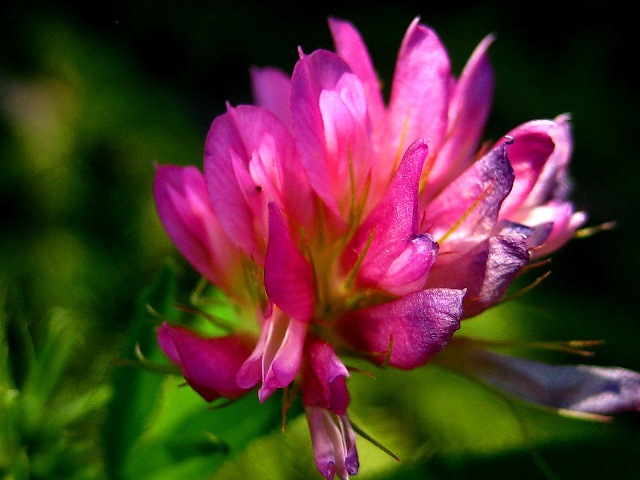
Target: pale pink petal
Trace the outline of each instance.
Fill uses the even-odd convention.
[[[290,86],[290,78],[288,74],[281,70],[273,67],[257,68],[253,67],[250,72],[252,83],[253,97],[256,105],[260,106],[273,113],[286,125],[291,125],[290,98],[291,89]]]
[[[181,367],[184,376],[189,385],[207,401],[212,401],[220,397],[234,399],[246,393],[248,389],[238,385],[235,380],[236,374],[248,356],[251,351],[254,341],[251,336],[238,334],[222,337],[205,338],[183,327],[163,323],[157,330],[158,343],[164,352],[171,361]]]
[[[438,251],[438,247],[429,234],[418,235],[418,187],[420,175],[428,149],[425,141],[415,141],[407,151],[386,193],[361,226],[345,249],[343,257],[343,268],[347,273],[359,262],[357,274],[357,284],[362,287],[376,287],[398,296],[422,288]]]
[[[312,317],[314,308],[314,279],[311,265],[294,244],[281,213],[275,203],[269,203],[269,239],[266,252],[264,280],[265,288],[270,300],[289,316],[297,320],[310,321]]]
[[[339,415],[345,415],[349,402],[349,396],[346,384],[346,378],[350,376],[348,370],[336,354],[331,344],[323,341],[314,336],[310,336],[305,347],[306,365],[303,371],[302,381],[303,385],[302,398],[303,404],[307,407],[320,407]]]
[[[374,68],[367,48],[358,30],[349,22],[329,17],[329,25],[337,54],[347,62],[352,72],[356,74],[362,83],[368,112],[374,130],[379,129],[386,113],[378,76]]]
[[[424,364],[437,352],[443,348],[460,325],[464,290],[444,289],[428,289],[408,294],[399,299],[349,313],[339,320],[336,327],[346,342],[357,351],[367,355],[370,360],[378,364],[385,364],[402,369],[411,369]]]
[[[213,210],[207,191],[203,175],[196,167],[186,167],[167,165],[157,167],[154,183],[154,197],[159,217],[167,233],[180,252],[199,273],[222,289],[230,293],[237,292],[241,277],[241,254],[226,234]]]
[[[382,177],[388,178],[404,152],[412,142],[420,138],[428,139],[433,157],[442,146],[447,128],[451,75],[450,61],[446,50],[435,32],[427,27],[418,23],[417,17],[407,30],[400,49],[393,79],[388,112],[388,123],[384,134],[386,148],[382,153],[382,161],[387,162],[381,165]]]
[[[357,475],[359,467],[359,463],[356,448],[356,438],[355,433],[346,415],[338,416],[327,410],[316,407],[305,407],[306,416],[310,432],[315,462],[319,473],[328,480],[333,480],[336,475],[342,480],[348,480],[350,475]]]
[[[428,173],[428,182],[423,191],[425,198],[431,198],[441,189],[443,185],[451,181],[470,165],[474,158],[492,105],[495,80],[488,56],[487,51],[494,39],[492,34],[483,39],[474,51],[463,70],[459,80],[452,90],[448,113],[448,125],[445,143],[436,155],[435,163]]]

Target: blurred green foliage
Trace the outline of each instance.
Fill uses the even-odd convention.
[[[495,139],[523,121],[571,112],[576,142],[572,167],[577,205],[589,212],[591,226],[616,219],[617,229],[574,242],[553,257],[551,277],[530,293],[464,325],[464,332],[491,338],[530,340],[606,339],[590,363],[640,369],[636,274],[640,268],[635,242],[640,213],[640,170],[635,145],[639,97],[630,72],[639,47],[632,16],[614,5],[590,1],[564,11],[557,3],[460,2],[455,5],[373,1],[365,8],[355,2],[311,4],[279,1],[152,3],[136,0],[103,3],[23,2],[3,7],[0,13],[0,247],[0,472],[4,479],[315,478],[305,420],[291,412],[284,436],[280,431],[280,398],[274,397],[262,406],[252,394],[226,408],[212,410],[177,377],[150,372],[122,361],[135,361],[136,344],[149,361],[163,361],[153,339],[153,326],[160,320],[146,310],[149,303],[165,318],[179,318],[175,305],[187,303],[197,275],[177,254],[157,221],[151,191],[155,163],[201,164],[203,144],[210,121],[225,109],[224,103],[250,102],[249,66],[272,64],[291,71],[299,45],[306,51],[331,45],[325,17],[332,15],[352,20],[363,34],[386,86],[390,83],[396,52],[405,29],[416,14],[440,33],[458,72],[479,40],[490,31],[498,35],[490,51],[497,77],[495,105],[486,136]],[[458,378],[428,366],[410,373],[375,369],[376,379],[356,374],[350,382],[353,421],[404,459],[400,465],[362,438],[359,442],[363,479],[388,478],[633,478],[640,469],[638,419],[622,418],[609,425],[566,419],[514,403]],[[559,355],[544,357],[559,362],[586,361]]]

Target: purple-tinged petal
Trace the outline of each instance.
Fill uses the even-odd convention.
[[[347,62],[352,72],[358,76],[362,83],[369,116],[375,132],[380,127],[386,113],[378,76],[374,68],[367,48],[358,30],[349,22],[329,17],[329,25],[337,54]]]
[[[437,254],[438,246],[429,234],[419,235],[417,231],[418,223],[418,187],[420,175],[428,149],[426,142],[422,140],[413,143],[407,151],[389,188],[383,197],[360,227],[345,250],[343,258],[343,269],[348,272],[353,268],[357,268],[357,284],[362,287],[376,287],[398,296],[422,288]],[[361,264],[356,266],[362,254]]]
[[[448,128],[445,142],[439,152],[435,152],[436,159],[430,172],[425,172],[428,176],[427,186],[423,189],[426,199],[433,197],[444,185],[450,182],[469,166],[472,161],[480,141],[492,103],[495,80],[488,56],[487,51],[494,39],[494,35],[489,35],[481,41],[472,54],[463,70],[459,80],[452,90],[448,113]]]
[[[260,337],[254,350],[249,357],[240,368],[236,376],[236,383],[244,388],[251,388],[262,380],[262,385],[258,392],[259,401],[263,402],[279,388],[283,388],[289,385],[297,375],[301,365],[303,348],[308,327],[308,323],[290,319],[278,309],[274,308],[271,315],[264,320]]]
[[[349,402],[349,395],[346,384],[346,378],[350,376],[346,367],[335,353],[333,347],[329,343],[322,341],[315,337],[309,337],[305,348],[306,360],[302,378],[302,402],[307,407],[320,407],[339,415],[345,415]]]
[[[469,242],[486,238],[495,225],[502,202],[510,192],[514,179],[513,171],[507,156],[507,147],[505,143],[492,150],[472,165],[429,204],[422,222],[422,230],[430,232],[441,245],[441,255],[447,242],[458,240]]]
[[[185,379],[193,389],[209,402],[221,397],[235,399],[246,393],[248,389],[240,386],[235,381],[236,373],[249,355],[255,341],[251,336],[239,334],[221,337],[204,338],[185,328],[177,326],[173,326],[163,323],[157,330],[158,343],[163,351],[172,362],[180,366]]]
[[[291,88],[289,75],[283,71],[279,69],[271,67],[263,68],[252,68],[250,72],[252,83],[253,97],[256,105],[260,106],[273,113],[286,125],[291,125],[290,98]]]
[[[290,235],[281,212],[273,202],[268,205],[269,211],[269,237],[266,253],[264,273],[264,283],[268,298],[285,313],[292,318],[303,321],[310,321],[314,311],[314,279],[311,266],[307,260],[296,247]]]
[[[263,263],[268,229],[267,203],[274,200],[293,220],[308,229],[315,218],[310,188],[304,173],[297,167],[297,154],[289,129],[271,113],[256,106],[241,106],[236,108],[229,108],[227,113],[216,118],[212,124],[206,140],[204,168],[208,191],[218,218],[227,233],[247,255],[259,263]]]
[[[527,238],[521,234],[497,235],[479,243],[462,255],[451,253],[440,256],[432,270],[427,283],[428,287],[466,288],[467,292],[464,302],[464,310],[463,317],[467,318],[478,314],[498,302],[505,294],[509,286],[520,270],[529,261]]]
[[[462,301],[465,290],[443,289],[427,289],[405,295],[399,299],[349,313],[339,320],[336,327],[346,342],[357,351],[365,352],[375,364],[387,364],[402,369],[411,369],[424,364],[437,352],[441,350],[459,327],[462,313]]]
[[[319,473],[328,480],[333,480],[336,474],[341,480],[348,480],[350,475],[357,475],[359,467],[359,463],[356,448],[356,436],[347,416],[343,415],[339,416],[325,409],[314,407],[306,407],[305,411],[310,432],[315,462]]]
[[[350,212],[353,207],[352,200],[361,195],[368,175],[372,168],[371,162],[373,158],[369,151],[369,124],[363,87],[357,76],[350,72],[348,65],[336,54],[323,50],[318,50],[301,58],[296,64],[292,77],[291,107],[293,118],[293,127],[302,165],[307,173],[311,184],[330,212],[343,222],[345,227]]]
[[[402,154],[414,140],[421,138],[429,139],[432,157],[441,148],[447,127],[448,120],[449,90],[451,82],[451,69],[449,57],[437,34],[426,26],[420,24],[417,17],[408,28],[400,48],[393,79],[388,112],[388,123],[383,136],[387,149],[382,151],[382,157],[387,162],[380,166],[383,178],[388,178],[400,159]]]
[[[167,233],[180,252],[199,273],[228,293],[237,294],[241,280],[241,252],[237,250],[223,229],[212,207],[207,191],[203,175],[196,167],[185,167],[166,165],[157,167],[154,183],[154,197],[160,220]]]
[[[498,354],[486,350],[474,348],[475,349],[456,349],[458,369],[497,388],[523,400],[562,411],[601,415],[610,415],[628,412],[640,412],[640,373],[622,368],[579,365],[552,365]]]

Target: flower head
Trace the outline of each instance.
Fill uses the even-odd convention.
[[[399,51],[389,103],[385,104],[373,64],[360,34],[348,21],[328,20],[336,51],[301,52],[291,76],[273,67],[251,71],[256,105],[227,106],[227,111],[213,121],[205,142],[204,175],[194,167],[159,166],[155,178],[155,197],[161,222],[179,250],[206,279],[226,293],[241,313],[241,327],[230,335],[206,339],[179,326],[162,325],[158,330],[158,342],[169,359],[180,366],[188,383],[207,400],[236,397],[256,388],[261,402],[283,387],[299,386],[308,421],[317,468],[324,477],[345,479],[359,471],[354,434],[349,418],[348,370],[343,359],[352,356],[404,370],[422,366],[449,343],[461,320],[491,307],[503,297],[514,278],[529,261],[548,254],[565,243],[586,220],[567,199],[572,138],[567,115],[520,125],[488,149],[479,145],[491,104],[494,80],[487,53],[493,37],[482,39],[458,79],[453,75],[448,54],[434,31],[415,20],[408,28]]]

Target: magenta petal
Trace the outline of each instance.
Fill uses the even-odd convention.
[[[464,290],[444,289],[428,289],[408,294],[399,299],[353,312],[340,319],[336,327],[344,338],[355,350],[369,353],[372,361],[379,364],[386,364],[403,369],[411,369],[426,363],[432,355],[441,350],[459,327],[462,313],[462,300],[465,294]]]
[[[310,321],[314,311],[314,279],[311,265],[295,246],[282,216],[278,208],[274,203],[269,203],[269,238],[266,252],[264,280],[265,288],[270,300],[289,316],[297,320]]]
[[[438,247],[429,234],[417,235],[418,219],[418,188],[421,171],[428,149],[425,141],[421,140],[413,143],[405,154],[396,174],[385,195],[363,223],[346,249],[343,259],[343,268],[347,271],[351,270],[365,250],[364,256],[357,273],[358,285],[366,287],[377,287],[396,295],[402,295],[422,288],[438,251]]]
[[[247,389],[240,386],[235,382],[236,373],[251,351],[253,340],[249,335],[233,335],[222,337],[204,338],[183,327],[173,326],[163,323],[157,330],[158,343],[169,359],[181,367],[185,379],[206,401],[212,401],[222,396],[231,399],[236,398],[246,393]]]
[[[388,112],[388,123],[385,134],[385,145],[389,146],[382,154],[387,161],[387,165],[381,168],[390,174],[397,160],[413,141],[419,138],[429,139],[433,156],[441,148],[448,122],[449,90],[451,79],[451,68],[448,55],[436,33],[427,27],[418,23],[417,17],[408,28],[400,48],[393,79]]]
[[[154,183],[154,197],[160,219],[167,233],[182,255],[194,266],[197,271],[213,283],[228,292],[236,290],[235,285],[239,278],[241,257],[239,252],[233,245],[223,229],[214,212],[207,192],[203,175],[196,167],[186,167],[167,165],[157,167]]]
[[[495,79],[489,60],[487,51],[494,39],[492,34],[483,39],[474,51],[463,70],[459,80],[452,91],[449,107],[449,122],[446,142],[438,153],[437,158],[428,176],[428,183],[424,190],[425,194],[430,197],[436,192],[440,190],[440,186],[449,182],[458,176],[472,161],[481,138],[492,103]]]
[[[359,463],[356,448],[356,438],[355,433],[346,415],[338,416],[324,409],[315,407],[306,407],[305,411],[310,432],[315,462],[319,473],[328,480],[333,480],[336,474],[342,480],[348,480],[349,475],[357,475],[359,467]]]
[[[494,227],[502,203],[509,193],[513,184],[514,176],[512,168],[507,157],[507,145],[503,144],[489,152],[471,166],[428,205],[422,225],[424,231],[430,232],[441,245],[453,239],[468,241],[485,238]]]
[[[279,69],[270,67],[264,68],[252,68],[250,73],[252,82],[253,95],[256,105],[260,106],[273,113],[286,125],[291,125],[290,100],[290,77],[283,71]]]
[[[302,402],[307,407],[320,407],[339,415],[345,415],[349,402],[349,396],[346,384],[346,379],[349,375],[348,370],[336,354],[331,344],[313,337],[308,340],[305,348],[306,358],[306,366],[303,372]]]
[[[352,72],[358,76],[362,83],[364,90],[368,112],[375,131],[384,118],[385,108],[380,87],[379,79],[373,65],[367,48],[356,28],[349,22],[329,17],[329,25],[336,50],[339,56],[347,62]]]
[[[601,415],[609,415],[627,412],[640,412],[640,373],[625,369],[580,365],[551,365],[523,359],[501,355],[484,350],[473,349],[463,355],[467,355],[468,371],[474,376],[498,388],[526,401],[557,409]]]

